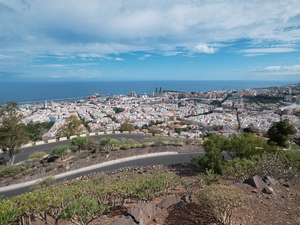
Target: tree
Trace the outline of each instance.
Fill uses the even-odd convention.
[[[269,141],[267,142],[274,142],[279,146],[284,147],[288,146],[288,141],[291,139],[292,135],[296,134],[297,131],[296,131],[295,127],[291,124],[290,123],[288,119],[287,119],[280,121],[273,124],[269,129],[267,133],[269,138]]]
[[[228,186],[219,184],[217,185],[213,185],[204,187],[193,193],[193,201],[200,206],[202,210],[204,210],[210,214],[215,220],[216,224],[231,225],[231,221],[234,210],[242,205],[244,198],[243,193],[238,189],[232,186]]]
[[[230,160],[223,165],[222,168],[222,174],[226,176],[230,176],[235,178],[235,181],[238,182],[242,183],[243,182],[249,178],[257,174],[258,170],[258,167],[257,162],[251,159],[242,158],[244,159],[237,158],[233,158],[235,159]]]
[[[228,140],[226,146],[225,144],[224,149],[231,158],[233,159],[237,157],[242,159],[243,158],[250,159],[252,156],[262,154],[265,152],[271,151],[272,150],[272,146],[267,144],[265,140],[250,133],[244,133],[241,135],[231,135]]]
[[[69,149],[68,146],[58,146],[52,149],[50,154],[53,155],[57,155],[61,157],[62,160],[63,158],[63,156],[66,155]]]
[[[123,131],[129,131],[130,132],[134,130],[134,126],[132,122],[128,121],[130,120],[128,119],[127,118],[123,124],[121,124],[121,126],[120,130]]]
[[[45,133],[53,126],[54,122],[50,121],[51,122],[41,122],[43,123],[36,122],[38,123],[31,122],[27,124],[26,128],[29,134],[29,136],[30,140],[35,141],[42,140],[42,135]]]
[[[71,145],[76,146],[78,146],[79,151],[84,149],[86,146],[88,142],[88,138],[86,137],[76,137],[71,140]]]
[[[8,199],[5,199],[0,201],[0,225],[4,225],[11,224],[15,221],[17,217],[20,213],[20,210],[19,205],[15,204],[15,203]]]
[[[65,119],[65,124],[61,126],[59,133],[59,136],[62,137],[67,137],[69,138],[70,136],[79,134],[81,132],[80,127],[80,126],[82,123],[82,121],[75,115],[71,115],[71,116]]]
[[[3,108],[5,107],[0,106],[0,117],[1,121],[0,122],[2,122],[0,126],[0,146],[4,151],[8,151],[10,159],[9,162],[12,165],[14,162],[16,154],[19,153],[20,149],[21,149],[22,145],[27,144],[29,140],[27,131],[25,123],[21,123],[22,115],[18,110],[19,108],[17,103],[15,102],[8,102],[5,109]]]
[[[110,151],[111,150],[118,150],[120,145],[120,143],[117,139],[106,137],[107,138],[102,138],[101,141],[101,145],[105,147],[106,149],[106,150]]]
[[[79,225],[85,225],[89,224],[94,220],[100,215],[105,212],[107,211],[107,207],[105,205],[101,205],[99,206],[96,200],[87,196],[82,196],[77,199],[73,200],[65,209],[63,212],[62,217],[69,220],[74,224]]]
[[[221,173],[221,164],[223,160],[222,152],[227,144],[228,140],[224,137],[223,136],[213,133],[211,134],[210,134],[208,138],[203,144],[204,149],[206,154],[202,157],[199,158],[198,162],[205,168],[209,170],[211,170],[215,173]]]

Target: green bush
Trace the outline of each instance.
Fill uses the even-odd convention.
[[[8,199],[1,199],[0,204],[0,224],[3,225],[11,224],[15,221],[17,217],[20,213],[20,207],[15,203]]]
[[[69,147],[67,146],[58,146],[52,149],[50,154],[52,155],[56,155],[61,157],[61,161],[63,158],[63,156],[67,155],[67,153],[69,149]]]
[[[209,213],[212,218],[214,218],[216,224],[231,225],[231,221],[232,215],[235,209],[241,206],[244,200],[244,195],[239,189],[232,186],[228,186],[219,184],[215,185],[207,186],[198,190],[194,192],[192,198],[195,203],[198,204],[201,209]]]
[[[29,158],[31,159],[27,159],[26,162],[29,163],[33,163],[41,161],[40,160],[40,158]]]
[[[300,150],[298,149],[292,149],[294,150],[285,151],[286,154],[288,158],[292,161],[295,166],[295,167],[299,172],[300,170]]]
[[[35,152],[29,155],[28,158],[30,159],[35,158],[39,158],[39,159],[46,155],[47,155],[47,153],[43,151],[37,151],[39,152]]]
[[[289,179],[295,176],[296,172],[297,173],[292,160],[282,151],[278,151],[277,153],[267,153],[260,156],[256,156],[256,157],[252,159],[257,162],[257,174],[261,176],[261,177],[270,176],[276,179]]]
[[[30,189],[30,191],[32,191],[46,187],[47,187],[55,183],[55,177],[51,176],[50,177],[46,177],[36,182]]]
[[[142,143],[136,143],[135,147],[138,148],[142,148],[143,147]]]
[[[26,177],[26,175],[30,175],[34,174],[34,169],[33,168],[29,168],[27,169],[22,172],[24,176],[25,175]]]
[[[215,173],[214,172],[212,169],[208,170],[207,168],[206,170],[206,174],[200,174],[203,176],[203,180],[202,178],[201,183],[205,185],[209,185],[218,184],[220,179],[220,175]]]
[[[143,148],[145,148],[151,146],[151,142],[147,141],[145,141],[141,143]]]
[[[14,176],[21,173],[23,169],[24,168],[20,165],[13,165],[9,166],[4,169],[0,172],[0,177],[3,178],[1,177],[11,176],[13,177]]]
[[[234,159],[223,163],[221,169],[222,167],[222,174],[229,177],[230,176],[234,177],[235,181],[238,182],[242,182],[253,176],[257,173],[258,168],[257,166],[257,162],[247,159],[234,158]]]

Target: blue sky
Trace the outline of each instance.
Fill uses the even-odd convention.
[[[0,0],[0,81],[15,80],[95,80],[99,81],[104,80],[281,80],[300,81],[300,0],[251,0],[247,1],[231,0],[110,0]]]

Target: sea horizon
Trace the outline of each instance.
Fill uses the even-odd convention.
[[[19,102],[17,103],[51,100],[62,100],[69,98],[77,98],[90,96],[98,92],[101,96],[116,95],[127,95],[133,91],[137,94],[150,94],[155,93],[156,88],[164,90],[184,92],[188,93],[195,92],[202,92],[222,90],[238,90],[258,88],[264,88],[278,86],[284,86],[299,83],[299,81],[273,80],[274,81],[266,80],[149,80],[115,81],[35,81],[3,81],[0,86],[0,103],[4,104],[11,101]]]

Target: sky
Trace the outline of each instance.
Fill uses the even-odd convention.
[[[67,80],[86,80],[90,81],[119,80],[281,80],[300,81],[300,0],[294,0],[132,0],[0,0],[0,81]]]

